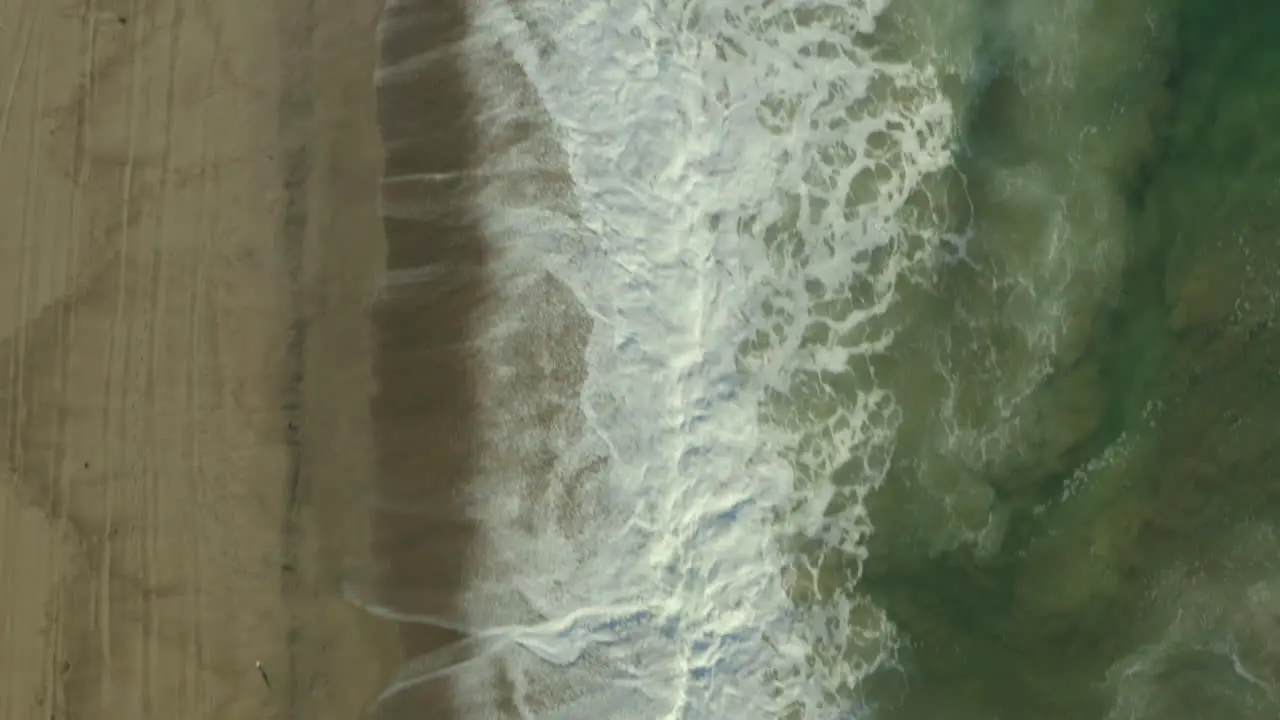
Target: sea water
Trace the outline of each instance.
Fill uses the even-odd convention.
[[[477,350],[486,452],[467,502],[484,529],[459,617],[429,619],[467,633],[448,655],[411,662],[386,694],[447,674],[465,717],[598,718],[1192,718],[1155,688],[1164,679],[1194,675],[1238,700],[1242,718],[1276,709],[1267,672],[1243,660],[1234,637],[1265,604],[1274,581],[1255,561],[1235,614],[1213,605],[1210,580],[1170,559],[1155,569],[1132,559],[1140,535],[1159,525],[1148,512],[1121,516],[1134,477],[1157,462],[1161,395],[1116,390],[1149,383],[1172,340],[1161,313],[1179,300],[1145,279],[1148,185],[1176,94],[1170,89],[1191,14],[1164,0],[475,0],[458,52],[477,97],[482,153],[473,201],[494,250],[493,288]],[[412,620],[413,608],[380,608],[381,613]],[[1254,518],[1250,538],[1267,534],[1268,520]],[[381,79],[414,69],[383,67]]]

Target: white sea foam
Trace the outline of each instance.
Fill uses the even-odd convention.
[[[463,174],[386,177],[383,210],[388,216],[422,218],[471,203],[493,250],[486,268],[493,290],[472,348],[482,401],[483,449],[470,507],[483,528],[461,614],[424,618],[416,609],[353,587],[352,599],[383,616],[459,629],[466,640],[407,664],[383,696],[391,703],[425,682],[449,682],[466,717],[609,718],[860,718],[853,690],[871,668],[894,659],[894,630],[857,589],[871,523],[863,500],[884,478],[896,451],[895,484],[877,509],[877,551],[891,562],[974,544],[981,557],[1000,550],[1006,520],[994,506],[990,478],[1050,463],[1089,430],[1106,388],[1084,371],[1041,393],[1044,377],[1077,357],[1117,282],[1130,223],[1119,182],[1148,132],[1143,112],[1119,112],[1116,97],[1146,103],[1134,88],[1159,77],[1141,58],[1166,33],[1140,0],[1045,0],[999,8],[978,0],[493,0],[474,0],[466,39],[379,69],[377,82],[392,84],[445,60],[460,59],[476,101],[481,161]],[[984,86],[977,48],[1006,59],[998,73],[1020,91],[988,94],[980,127],[968,116]],[[1060,502],[1082,502],[1125,457],[1119,443],[1068,486]],[[443,292],[470,268],[404,269],[385,279],[385,291],[424,282]],[[961,125],[976,145],[960,177],[951,162]],[[422,21],[391,12],[382,27]],[[934,272],[947,259],[962,261],[963,271]]]
[[[857,567],[870,526],[861,500],[883,478],[899,411],[862,360],[892,344],[895,283],[941,241],[937,220],[913,203],[932,177],[948,165],[955,120],[927,63],[898,46],[893,59],[877,59],[872,34],[886,3],[589,0],[517,3],[492,0],[474,5],[471,36],[460,53],[481,100],[486,154],[477,202],[494,252],[494,300],[481,346],[486,451],[472,504],[485,529],[463,618],[427,620],[468,629],[471,640],[406,667],[387,695],[447,674],[476,718],[506,716],[485,699],[499,673],[509,679],[519,715],[543,718],[848,718],[852,688],[869,669],[893,656],[892,627],[856,593]],[[827,553],[850,561],[849,583],[825,588],[815,574]],[[412,620],[411,609],[381,607],[381,614]],[[819,549],[799,554],[796,539]],[[391,282],[418,282],[411,272]]]

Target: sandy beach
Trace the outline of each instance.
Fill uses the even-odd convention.
[[[345,564],[367,552],[369,533],[351,502],[375,474],[369,402],[373,387],[369,305],[386,253],[376,202],[381,160],[371,78],[376,58],[377,0],[187,3],[176,0],[101,0],[85,3],[14,0],[0,5],[0,357],[0,428],[5,462],[0,490],[0,607],[0,718],[350,718],[360,716],[401,658],[396,636],[341,598]]]

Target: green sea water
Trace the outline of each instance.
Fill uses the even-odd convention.
[[[960,161],[926,199],[946,198],[951,229],[970,238],[964,260],[933,265],[896,307],[902,335],[874,369],[900,400],[902,421],[886,481],[867,499],[874,528],[858,588],[887,614],[903,638],[896,662],[869,677],[862,692],[872,716],[889,720],[1182,720],[1280,718],[1280,326],[1275,321],[1280,302],[1280,4],[1237,0],[1121,0],[1058,3],[991,0],[974,9],[977,52],[938,56],[963,122]],[[901,11],[884,32],[928,26],[926,13]],[[830,567],[828,582],[844,582],[849,568]]]
[[[573,231],[541,238],[523,215],[493,223],[496,247],[536,246],[537,277],[495,303],[522,307],[492,328],[485,477],[472,499],[489,545],[466,560],[480,569],[451,627],[478,629],[453,649],[408,663],[387,697],[447,675],[464,717],[936,720],[1275,720],[1280,717],[1280,219],[1280,0],[665,0],[631,3],[527,1],[475,16],[477,48],[500,36],[524,51],[518,64],[477,49],[469,71],[491,108],[476,125],[494,159],[484,210],[552,204]],[[436,174],[402,171],[392,186],[407,217],[436,206]],[[439,88],[388,82],[383,92],[413,108]],[[405,160],[423,121],[413,117],[387,139]],[[568,349],[594,321],[597,340],[580,367]],[[409,66],[384,68],[388,77],[413,78]],[[529,189],[555,177],[542,200]]]

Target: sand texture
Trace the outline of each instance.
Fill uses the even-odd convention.
[[[341,600],[343,561],[369,537],[351,508],[353,482],[372,476],[370,299],[386,253],[376,199],[381,160],[371,78],[376,58],[377,0],[225,0],[213,3],[178,0],[6,0],[0,3],[0,438],[0,719],[357,718],[397,663],[395,637]],[[256,660],[269,672],[270,688],[258,676]]]

